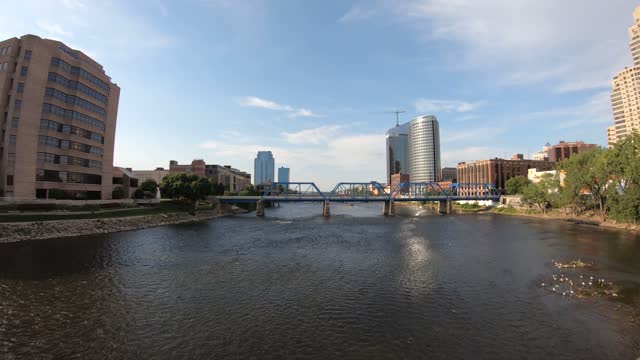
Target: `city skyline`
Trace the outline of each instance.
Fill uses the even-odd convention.
[[[296,178],[330,186],[340,180],[384,180],[384,131],[395,124],[395,115],[382,113],[400,107],[407,110],[402,123],[418,115],[435,114],[440,119],[442,166],[454,166],[457,162],[499,157],[518,152],[531,155],[546,143],[566,139],[606,145],[606,127],[613,122],[610,99],[611,81],[616,72],[632,63],[627,33],[635,3],[619,0],[609,2],[572,0],[558,4],[554,1],[524,1],[505,7],[506,1],[460,2],[449,4],[428,0],[300,4],[294,2],[197,0],[182,2],[156,1],[96,3],[82,0],[16,2],[14,11],[0,15],[0,39],[30,34],[58,40],[104,64],[123,91],[118,116],[114,165],[150,170],[173,158],[183,163],[202,157],[248,170],[258,150],[273,150],[279,165],[296,168]],[[185,69],[184,54],[189,54],[189,67]],[[545,28],[535,26],[544,20]]]

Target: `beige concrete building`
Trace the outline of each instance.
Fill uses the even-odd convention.
[[[0,41],[0,107],[2,114],[0,145],[0,197],[23,199],[46,198],[50,189],[59,189],[65,192],[65,197],[81,199],[111,199],[113,187],[113,153],[120,88],[106,75],[102,66],[81,52],[70,48],[58,41],[43,39],[30,34],[21,37]]]
[[[170,173],[170,170],[166,170],[163,168],[157,168],[154,170],[132,170],[132,173],[139,181],[141,183],[149,179],[156,181],[156,183],[160,184],[163,178]]]
[[[630,48],[634,62],[634,66],[624,69],[615,76],[612,82],[612,88],[611,99],[615,125],[607,129],[607,138],[609,146],[622,139],[634,131],[640,131],[640,22],[640,6],[633,13],[635,24],[629,28]]]

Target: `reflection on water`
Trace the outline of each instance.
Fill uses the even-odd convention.
[[[380,204],[331,205],[332,218],[322,218],[319,204],[285,205],[267,210],[267,217],[261,220],[251,214],[196,224],[169,226],[124,233],[0,245],[0,358],[267,358],[535,358],[637,358],[640,354],[640,330],[629,321],[630,310],[637,306],[638,293],[630,290],[628,305],[603,299],[567,299],[539,287],[540,282],[558,272],[551,260],[566,261],[580,259],[597,264],[597,269],[581,269],[634,289],[640,281],[640,239],[631,233],[532,219],[523,219],[486,214],[438,216],[426,210],[398,206],[399,217],[383,218]]]

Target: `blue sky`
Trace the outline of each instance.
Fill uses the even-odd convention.
[[[417,115],[436,115],[440,120],[443,164],[521,153],[534,153],[547,142],[578,140],[606,144],[606,127],[613,123],[609,99],[610,79],[621,69],[632,64],[628,46],[627,28],[632,25],[632,9],[639,4],[629,0],[380,0],[360,1],[245,0],[121,1],[58,0],[13,2],[11,14],[0,14],[0,38],[7,38],[29,33],[60,40],[98,60],[121,89],[115,157],[116,165],[144,169],[166,166],[171,158],[186,163],[196,158],[253,172],[253,159],[257,150],[273,150],[277,166],[290,166],[292,181],[314,181],[327,188],[339,181],[384,180],[384,131],[395,124],[395,115],[383,113],[397,108],[406,110],[403,122]]]

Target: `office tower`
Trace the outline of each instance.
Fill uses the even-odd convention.
[[[438,182],[441,172],[439,125],[436,116],[421,116],[415,118],[409,122],[409,135],[408,139],[409,153],[410,175],[411,182]]]
[[[48,198],[51,189],[61,190],[67,198],[82,199],[111,199],[112,195],[114,173],[113,160],[114,144],[120,88],[107,76],[102,66],[81,52],[70,48],[58,41],[45,39],[32,35],[26,35],[19,38],[12,38],[0,42],[0,109],[3,109],[0,142],[0,196],[19,199]]]
[[[259,151],[254,161],[254,184],[257,186],[261,185],[270,184],[274,182],[274,158],[271,151]]]

